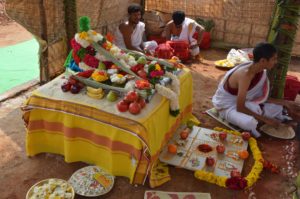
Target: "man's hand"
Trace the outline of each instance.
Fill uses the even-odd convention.
[[[293,101],[286,101],[286,102],[285,106],[288,112],[289,116],[293,118],[293,120],[300,122],[300,104]]]
[[[281,122],[279,120],[268,118],[264,118],[263,121],[265,123],[276,128],[278,128],[280,126]]]

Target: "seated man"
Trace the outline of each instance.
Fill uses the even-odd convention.
[[[141,17],[141,13],[142,11],[140,5],[136,4],[131,4],[128,8],[128,21],[125,22],[119,25],[119,27],[116,32],[116,39],[115,43],[118,47],[122,48],[126,48],[132,50],[141,51],[139,52],[147,51],[154,52],[155,48],[157,47],[157,43],[155,41],[143,42],[146,40],[145,33],[145,25],[144,23],[140,21]]]
[[[277,53],[275,48],[273,45],[266,43],[260,43],[255,47],[253,52],[254,60],[253,62],[244,63],[237,66],[226,73],[223,79],[220,83],[216,92],[212,100],[213,104],[218,111],[221,117],[231,123],[245,130],[251,131],[255,137],[259,137],[260,133],[256,131],[258,121],[277,127],[283,121],[288,117],[283,114],[283,106],[287,109],[291,116],[293,116],[293,112],[299,110],[299,105],[295,103],[295,102],[269,98],[269,81],[267,75],[267,71],[273,68],[277,61]]]
[[[167,40],[173,40],[171,41],[182,40],[187,41],[189,44],[192,57],[193,56],[197,56],[199,53],[199,44],[201,43],[202,37],[202,33],[205,29],[194,20],[187,17],[185,17],[185,13],[182,11],[174,11],[172,15],[172,19],[171,21],[167,23],[164,34]],[[194,36],[196,32],[197,34],[198,32],[198,37],[196,40]]]

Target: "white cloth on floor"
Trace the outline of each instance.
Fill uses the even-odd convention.
[[[236,105],[237,101],[237,95],[233,95],[224,89],[224,85],[231,74],[239,68],[246,67],[252,64],[252,62],[248,62],[237,66],[226,73],[226,74],[220,83],[216,92],[212,100],[214,107],[218,110],[221,117],[231,123],[245,130],[250,131],[257,137],[261,135],[256,130],[258,122],[253,116],[242,113],[237,111]],[[247,92],[245,106],[252,111],[260,115],[270,118],[275,118],[281,120],[285,119],[282,114],[283,106],[269,103],[265,103],[268,98],[269,92],[269,81],[267,77],[267,72],[265,69],[261,78],[257,84],[251,89]]]
[[[140,48],[142,44],[143,48],[151,52],[154,51],[157,46],[158,46],[156,42],[155,41],[143,42],[143,37],[145,30],[145,25],[143,22],[139,22],[136,26],[131,35],[131,45],[134,47],[139,49],[140,50],[144,50]],[[119,47],[120,48],[126,48],[123,35],[120,31],[118,27],[115,33],[115,45]],[[125,23],[127,26],[129,22],[127,21]]]

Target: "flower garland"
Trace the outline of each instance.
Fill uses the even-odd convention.
[[[261,152],[257,145],[257,141],[253,138],[251,137],[248,142],[253,155],[254,161],[255,161],[253,166],[249,174],[244,178],[238,178],[240,179],[232,178],[228,178],[224,176],[217,176],[210,172],[208,172],[200,170],[196,171],[194,175],[198,179],[202,180],[224,187],[235,189],[242,189],[251,187],[259,178],[261,172],[262,172],[263,168],[263,164],[264,160],[262,156]],[[240,133],[236,131],[228,130],[221,128],[217,127],[213,130],[220,131],[221,131],[236,135],[241,135]],[[236,183],[233,186],[232,183]],[[235,186],[237,182],[238,186]]]
[[[159,84],[155,84],[155,88],[159,94],[165,97],[169,100],[170,100],[170,111],[171,115],[176,116],[178,115],[180,111],[179,110],[179,103],[178,94],[169,88],[166,87]]]
[[[170,100],[170,111],[171,115],[176,116],[179,114],[180,110],[179,104],[179,100],[178,96],[180,95],[180,82],[177,76],[169,72],[167,72],[166,71],[165,76],[168,77],[172,80],[171,83],[171,88],[168,88],[164,86],[159,84],[155,84],[155,88],[159,94],[165,97],[169,100]]]
[[[166,72],[165,75],[165,76],[170,78],[171,80],[171,88],[179,97],[180,93],[180,82],[177,76],[170,72]]]

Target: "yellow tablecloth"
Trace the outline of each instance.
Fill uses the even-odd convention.
[[[180,115],[174,117],[169,114],[169,101],[160,95],[156,94],[139,115],[132,115],[129,113],[121,113],[116,110],[116,103],[109,102],[105,99],[97,100],[87,97],[84,91],[76,95],[69,93],[63,93],[60,87],[64,81],[63,76],[57,78],[36,90],[27,101],[23,108],[24,113],[23,117],[27,128],[26,145],[27,156],[33,156],[39,153],[46,152],[64,155],[66,162],[70,162],[81,161],[100,166],[115,176],[124,176],[130,178],[130,183],[143,184],[152,169],[161,149],[169,139],[182,122],[192,117],[192,77],[189,69],[184,69],[180,74],[181,92],[179,100],[180,102]]]

